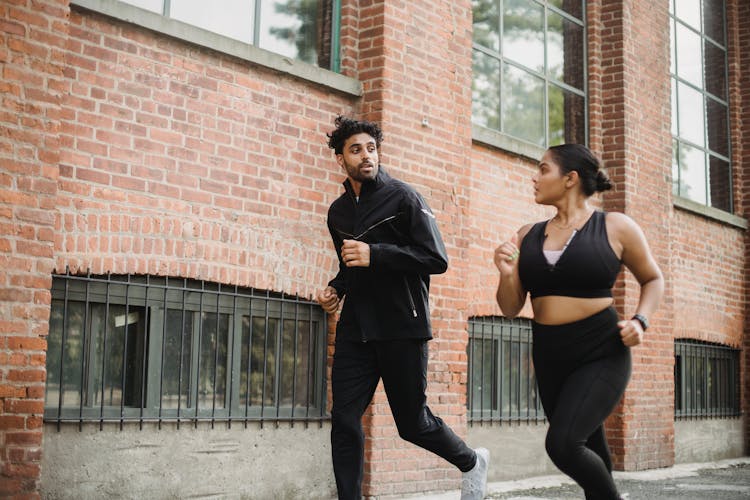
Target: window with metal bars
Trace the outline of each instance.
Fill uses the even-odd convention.
[[[469,318],[468,365],[468,417],[470,423],[528,421],[540,421],[545,419],[538,392],[531,355],[531,321],[523,319],[509,319],[491,316]]]
[[[675,419],[740,416],[740,407],[739,350],[722,345],[687,339],[676,339],[675,344],[675,362],[674,369],[675,391]]]
[[[158,421],[275,421],[320,421],[329,417],[325,411],[325,367],[326,347],[325,314],[317,303],[283,294],[180,278],[128,275],[78,276],[53,274],[51,315],[48,342],[45,420],[53,422]]]

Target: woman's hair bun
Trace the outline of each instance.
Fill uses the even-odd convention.
[[[602,170],[598,170],[596,174],[596,191],[600,192],[609,190],[613,188],[613,184],[606,173]]]

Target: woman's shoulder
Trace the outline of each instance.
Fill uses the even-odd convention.
[[[613,211],[611,212],[602,212],[608,225],[611,224],[615,226],[631,226],[636,225],[635,221],[631,217],[621,212],[617,212]]]
[[[638,224],[629,216],[620,212],[605,212],[605,217],[607,232],[614,236],[626,238],[641,233],[641,230]]]

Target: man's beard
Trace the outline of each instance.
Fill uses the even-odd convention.
[[[368,162],[364,164],[364,162],[352,168],[347,166],[347,171],[349,176],[354,180],[360,182],[366,182],[371,181],[375,179],[379,171],[380,165]],[[371,166],[372,168],[369,173],[367,172],[363,172],[362,168],[366,166]]]

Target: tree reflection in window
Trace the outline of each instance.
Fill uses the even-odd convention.
[[[80,406],[115,406],[136,407],[141,406],[144,388],[143,369],[146,362],[145,307],[111,305],[108,310],[103,304],[90,304],[87,309],[85,302],[69,301],[66,309],[61,300],[53,300],[50,324],[50,332],[65,332],[65,335],[50,335],[48,342],[46,399],[68,408]]]
[[[493,129],[541,147],[567,142],[586,143],[585,44],[582,1],[562,0],[543,2],[529,0],[473,0],[474,49],[473,64],[472,122]]]
[[[200,0],[119,0],[132,5],[245,43],[255,45],[278,54],[329,69],[336,70],[332,65],[333,40],[339,36],[333,30],[335,13],[333,0],[214,0],[207,2]]]
[[[263,0],[261,8],[261,23],[260,46],[277,53],[323,67],[330,67],[332,4],[331,0]]]

